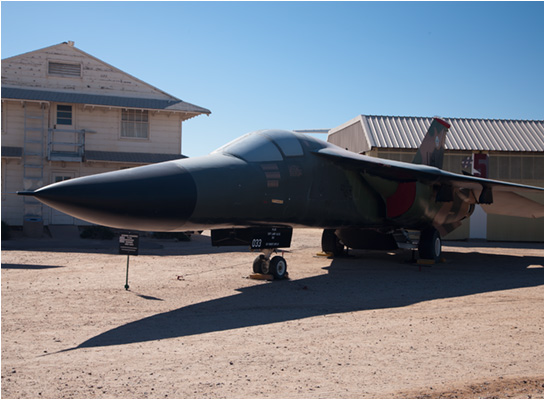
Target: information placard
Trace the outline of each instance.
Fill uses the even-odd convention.
[[[139,235],[131,233],[121,233],[119,237],[119,254],[134,255],[138,255]]]

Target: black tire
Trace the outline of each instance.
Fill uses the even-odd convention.
[[[283,257],[279,256],[275,256],[270,260],[269,265],[269,273],[272,274],[275,279],[280,280],[285,278],[286,277],[287,269],[287,265],[286,261]]]
[[[324,229],[322,236],[322,240],[321,243],[322,247],[322,251],[326,253],[331,253],[335,256],[340,256],[344,254],[344,246],[340,240],[335,233],[335,229]]]
[[[253,271],[254,273],[267,274],[268,272],[267,264],[265,258],[265,256],[261,254],[254,260],[253,265]]]
[[[421,230],[420,238],[418,248],[420,258],[430,260],[437,262],[441,259],[442,241],[438,231],[433,228],[428,228],[422,231]]]

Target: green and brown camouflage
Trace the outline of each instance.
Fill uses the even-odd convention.
[[[393,238],[408,230],[421,231],[420,250],[434,258],[440,253],[440,237],[458,227],[463,219],[470,216],[476,204],[489,204],[494,211],[508,215],[516,210],[518,216],[543,217],[543,204],[525,198],[523,210],[515,206],[519,192],[543,194],[544,189],[452,173],[441,169],[448,123],[435,117],[412,164],[353,153],[323,141],[296,132],[268,130],[249,133],[206,156],[180,160],[74,179],[53,184],[32,192],[19,193],[33,196],[50,206],[75,217],[94,223],[129,230],[152,231],[181,231],[211,229],[217,243],[239,243],[236,232],[243,232],[243,242],[262,243],[261,239],[251,242],[251,230],[262,231],[265,226],[277,229],[315,227],[324,228],[324,242],[338,250],[340,239],[347,246],[357,248],[386,248],[398,243]]]
[[[437,118],[434,118],[413,160],[413,163],[418,164],[422,164],[432,166],[441,169],[443,165],[443,160],[446,138],[450,125],[441,119]]]

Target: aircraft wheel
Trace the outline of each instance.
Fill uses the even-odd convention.
[[[280,280],[286,278],[287,266],[286,260],[283,257],[279,256],[274,256],[270,261],[269,265],[268,272],[273,275],[275,279]]]
[[[422,231],[420,237],[418,248],[420,258],[425,259],[432,260],[436,261],[436,262],[440,260],[442,245],[442,241],[440,236],[437,230],[433,228],[429,228]]]
[[[340,240],[335,233],[335,229],[324,229],[322,236],[322,251],[326,253],[331,253],[335,256],[341,256],[344,252],[344,246]]]
[[[253,271],[254,273],[267,274],[269,269],[267,267],[267,263],[263,254],[261,254],[254,260],[253,265]]]

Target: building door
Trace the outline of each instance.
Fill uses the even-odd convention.
[[[50,158],[57,159],[63,155],[73,155],[78,154],[79,133],[75,131],[75,123],[74,106],[67,104],[56,104],[52,107],[54,114],[52,121],[53,123],[53,128],[51,131],[49,139],[50,142],[49,153]]]
[[[55,209],[51,208],[51,225],[74,225],[74,217],[70,216]],[[75,177],[75,172],[65,171],[60,172],[53,172],[53,177],[52,181],[56,183],[56,182],[60,182],[66,180],[71,179]]]

